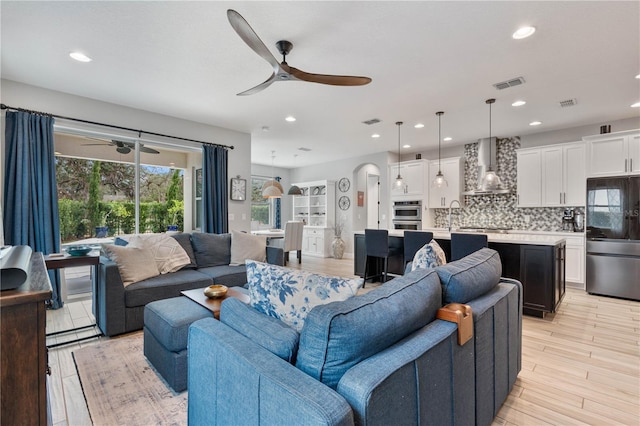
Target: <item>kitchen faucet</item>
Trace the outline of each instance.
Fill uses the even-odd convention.
[[[455,200],[452,200],[449,206],[448,217],[448,231],[451,232],[452,214],[452,207],[454,203],[457,203],[460,208],[462,208],[461,204],[457,199],[453,199]]]

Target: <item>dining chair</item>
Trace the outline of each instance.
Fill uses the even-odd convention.
[[[388,231],[384,229],[365,229],[365,261],[364,282],[372,278],[382,277],[382,283],[386,282],[388,277],[388,260],[390,256],[397,254],[397,250],[389,248],[389,244]],[[371,262],[376,259],[382,259],[383,263],[382,274],[378,273],[377,263]],[[373,275],[369,275],[372,264],[376,267],[375,268]]]
[[[407,263],[412,261],[417,251],[421,249],[425,245],[429,243],[433,238],[433,232],[417,231],[404,231],[403,243],[404,251],[404,262],[405,266]]]
[[[480,249],[488,246],[488,238],[486,234],[456,233],[451,233],[451,260],[454,261],[462,258]]]
[[[289,251],[296,251],[298,262],[302,263],[302,244],[304,225],[303,221],[289,221],[285,224],[284,239],[273,239],[270,241],[270,245],[283,248],[284,254],[284,264],[286,265],[289,260]]]

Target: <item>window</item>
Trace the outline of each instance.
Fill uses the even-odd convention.
[[[262,196],[262,187],[270,179],[262,177],[252,176],[251,179],[251,229],[254,230],[275,228],[274,199],[267,199]]]
[[[194,196],[193,205],[193,217],[194,229],[201,230],[202,228],[202,215],[203,211],[202,196],[202,168],[194,168],[194,187],[193,192]]]

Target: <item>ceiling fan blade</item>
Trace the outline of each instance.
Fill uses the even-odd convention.
[[[113,144],[107,143],[99,143],[101,144],[96,143],[94,144],[82,144],[82,146],[110,146]]]
[[[273,67],[276,72],[279,68],[280,64],[248,23],[237,11],[228,8],[227,13],[228,19],[231,25],[236,32],[248,46],[269,63]]]
[[[282,68],[295,78],[299,80],[337,86],[356,86],[365,85],[371,82],[372,79],[368,77],[354,76],[329,75],[308,73],[293,67],[287,66],[283,64]]]
[[[262,83],[254,87],[243,92],[237,94],[237,96],[242,96],[251,95],[259,92],[270,86],[275,80],[276,82],[277,74],[274,72],[269,78]]]
[[[152,148],[146,147],[141,144],[140,147],[140,152],[142,152],[152,154],[159,154],[160,152]]]

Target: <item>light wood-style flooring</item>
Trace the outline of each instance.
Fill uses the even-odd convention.
[[[523,323],[523,347],[522,368],[514,388],[494,421],[494,425],[570,425],[579,424],[602,425],[640,425],[640,303],[590,295],[579,289],[568,288],[558,313],[541,319],[525,316]],[[74,350],[109,338],[101,337],[48,350],[52,374],[49,379],[49,390],[53,425],[91,425],[90,419],[72,356]],[[63,309],[47,312],[47,333],[93,323],[90,299],[66,304]],[[353,276],[353,259],[336,260],[305,257],[301,266],[293,255],[289,267],[342,276]],[[48,344],[92,334],[93,329],[47,339]],[[366,289],[376,287],[367,283]]]

